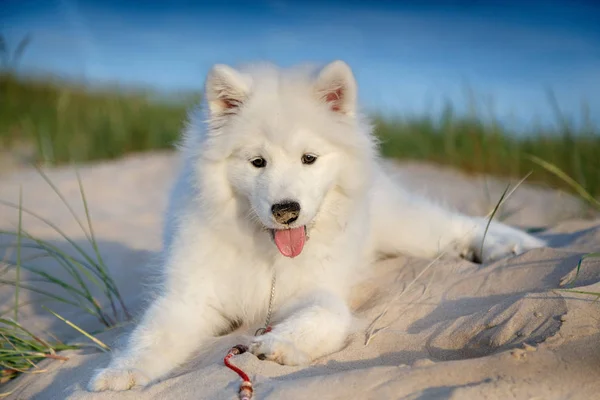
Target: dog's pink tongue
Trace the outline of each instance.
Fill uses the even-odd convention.
[[[274,237],[275,243],[281,254],[287,257],[297,257],[301,252],[305,242],[305,229],[303,226],[298,228],[278,230],[275,230]]]

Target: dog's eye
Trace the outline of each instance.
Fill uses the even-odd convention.
[[[316,161],[317,157],[315,155],[309,154],[304,154],[301,159],[303,164],[308,164],[308,165],[312,164]]]
[[[253,159],[252,158],[251,163],[252,165],[257,168],[262,168],[266,167],[267,163],[267,162],[264,158],[260,157],[258,157]]]

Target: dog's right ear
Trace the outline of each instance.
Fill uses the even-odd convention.
[[[249,90],[249,84],[239,72],[229,66],[222,64],[217,64],[212,67],[207,76],[205,84],[205,95],[209,108],[212,117],[216,117],[236,113],[248,96]]]

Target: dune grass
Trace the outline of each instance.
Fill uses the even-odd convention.
[[[116,88],[91,89],[79,84],[67,84],[49,79],[37,79],[19,80],[13,74],[1,73],[0,78],[0,147],[8,148],[23,146],[30,146],[34,157],[33,161],[50,165],[116,158],[132,152],[170,147],[177,134],[183,126],[187,107],[194,102],[193,95],[176,97],[175,99],[165,100],[147,91],[122,91]]]
[[[81,228],[93,250],[91,254],[69,237],[56,225],[42,216],[17,204],[0,199],[0,205],[12,207],[18,210],[20,222],[22,213],[28,214],[54,229],[73,248],[74,256],[62,250],[48,241],[33,236],[23,230],[20,223],[16,232],[4,230],[0,230],[1,235],[12,236],[16,238],[16,249],[18,256],[23,248],[39,251],[31,257],[31,261],[46,258],[52,258],[72,279],[72,283],[57,278],[33,264],[24,262],[19,255],[16,262],[5,261],[9,267],[14,267],[16,271],[25,270],[42,282],[63,289],[68,296],[59,296],[50,291],[18,281],[0,279],[0,283],[15,285],[17,293],[15,307],[18,307],[18,297],[19,289],[30,290],[59,302],[78,307],[96,318],[104,325],[109,327],[115,324],[121,317],[129,319],[130,315],[115,282],[112,278],[98,248],[94,235],[92,223],[82,182],[77,174],[82,202],[84,207],[87,223],[87,229],[55,185],[51,181],[42,171],[38,169],[39,173],[50,186],[63,202]],[[102,292],[110,306],[112,315],[104,310],[97,298],[92,295],[91,286],[95,286]]]
[[[0,230],[0,235],[14,239],[14,243],[1,246],[7,254],[0,264],[0,284],[14,285],[15,291],[14,304],[0,315],[0,383],[7,381],[22,373],[42,372],[37,365],[39,361],[48,358],[65,360],[65,357],[57,355],[57,351],[79,348],[83,344],[65,344],[56,338],[48,339],[34,333],[19,322],[19,308],[25,304],[20,301],[20,290],[27,290],[35,293],[41,297],[37,302],[44,304],[42,308],[89,339],[91,345],[103,351],[110,350],[108,346],[78,326],[47,307],[48,302],[63,303],[97,318],[101,324],[108,328],[116,325],[121,321],[128,321],[131,317],[116,284],[103,260],[94,236],[94,232],[82,182],[77,174],[81,197],[85,212],[87,227],[76,214],[60,191],[42,171],[38,170],[43,178],[70,211],[84,233],[92,250],[86,250],[69,237],[55,224],[34,212],[23,207],[20,195],[18,205],[0,199],[0,205],[14,208],[18,213],[18,224],[15,231]],[[49,242],[29,234],[22,226],[22,214],[28,214],[51,227],[71,245],[71,253],[63,250]],[[55,261],[56,267],[65,270],[69,279],[62,279],[49,268],[43,268],[34,262],[49,258]],[[2,276],[13,270],[15,279],[6,279]],[[94,286],[105,298],[98,299],[93,293]],[[33,254],[23,257],[23,250],[33,251]],[[11,249],[16,253],[15,260],[10,259]],[[8,395],[8,393],[0,393],[0,398]],[[23,275],[28,275],[27,279],[23,279]],[[5,317],[12,314],[13,318]]]
[[[577,132],[566,123],[555,129],[535,130],[524,132],[515,132],[508,130],[495,122],[486,122],[476,117],[457,117],[452,113],[452,109],[449,105],[447,110],[439,119],[429,116],[418,119],[376,119],[376,132],[381,139],[383,155],[390,158],[418,160],[453,166],[470,173],[483,174],[517,179],[530,171],[534,172],[529,181],[575,192],[575,188],[570,183],[539,165],[535,160],[541,160],[556,166],[575,181],[595,198],[600,195],[600,161],[596,155],[600,150],[600,131],[590,123]]]
[[[0,383],[6,382],[21,373],[27,373],[32,371],[43,372],[35,363],[48,358],[66,360],[67,358],[57,354],[59,351],[78,348],[77,346],[67,345],[58,341],[51,342],[33,333],[14,320],[0,317]],[[0,393],[0,398],[8,395],[8,393]]]

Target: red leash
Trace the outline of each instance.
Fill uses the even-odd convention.
[[[236,345],[228,352],[224,359],[224,364],[230,369],[237,373],[242,380],[243,381],[240,385],[239,392],[238,392],[240,400],[250,400],[253,395],[253,387],[249,377],[243,370],[237,367],[230,362],[230,359],[235,355],[243,354],[248,351],[248,347],[244,345]],[[269,333],[272,327],[268,326],[263,329],[259,329],[260,334]]]

